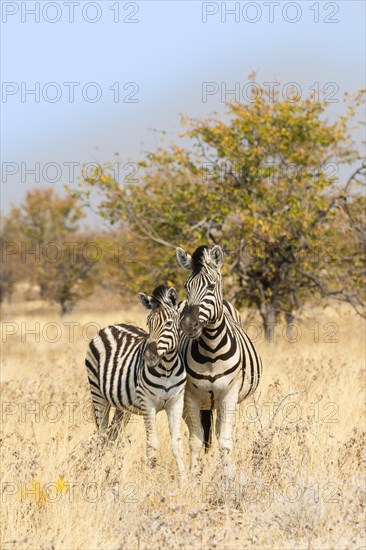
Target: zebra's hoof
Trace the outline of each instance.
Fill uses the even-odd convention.
[[[178,478],[181,483],[187,481],[187,475],[185,471],[183,472],[179,472]]]
[[[203,472],[202,466],[194,466],[196,467],[191,467],[189,472],[191,476],[192,476],[196,479],[200,479],[202,475],[202,470]]]
[[[223,478],[227,481],[234,481],[236,476],[236,469],[234,464],[230,462],[230,463],[224,465],[223,472]]]
[[[148,465],[150,469],[154,469],[156,467],[157,463],[157,458],[155,457],[153,457],[148,459]]]

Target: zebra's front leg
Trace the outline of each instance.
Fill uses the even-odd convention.
[[[152,468],[156,466],[157,458],[157,452],[159,444],[156,429],[156,411],[154,407],[150,407],[143,413],[147,439],[147,457],[149,465]]]
[[[190,470],[194,475],[200,474],[201,469],[200,466],[200,456],[203,444],[204,433],[201,421],[200,407],[196,400],[190,397],[186,392],[185,396],[184,411],[184,418],[189,429],[189,442],[191,457]]]
[[[233,438],[233,431],[236,415],[236,407],[238,399],[237,392],[233,392],[223,398],[218,407],[216,425],[216,433],[218,441],[221,461],[223,465],[223,472],[224,476],[233,479],[235,476],[235,466],[232,460]]]
[[[180,475],[184,477],[185,470],[183,458],[183,448],[181,434],[181,422],[183,414],[184,398],[184,392],[182,392],[180,396],[174,401],[168,404],[167,409],[168,420],[171,439],[172,450],[177,464]]]

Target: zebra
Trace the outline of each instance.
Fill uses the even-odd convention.
[[[180,325],[181,329],[180,348],[187,373],[187,381],[185,393],[184,417],[189,429],[189,439],[191,455],[191,471],[198,473],[200,469],[200,455],[203,444],[206,452],[211,444],[212,411],[217,409],[216,433],[225,474],[232,477],[235,470],[231,457],[233,446],[233,428],[236,405],[255,391],[259,383],[262,370],[262,362],[252,342],[241,326],[240,315],[234,306],[223,299],[223,291],[222,278],[220,269],[224,261],[224,255],[220,246],[216,245],[211,248],[201,245],[191,256],[180,248],[176,248],[177,259],[181,267],[191,271],[185,283],[188,298],[180,307]]]
[[[131,413],[143,415],[147,437],[147,457],[151,467],[155,466],[157,457],[158,441],[156,430],[156,413],[164,409],[167,413],[173,452],[180,474],[184,474],[183,452],[180,431],[183,409],[186,374],[183,362],[178,351],[179,325],[178,297],[175,288],[161,285],[153,291],[151,297],[139,292],[139,300],[150,312],[147,319],[148,332],[133,325],[116,324],[100,330],[97,336],[90,342],[85,361],[94,409],[95,423],[102,432],[108,427],[110,406],[117,408],[111,424],[115,428]]]

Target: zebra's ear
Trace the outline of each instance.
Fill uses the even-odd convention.
[[[189,270],[191,270],[191,264],[192,266],[191,259],[192,261],[191,255],[187,253],[181,248],[177,247],[176,250],[176,256],[179,263],[182,268]]]
[[[176,290],[174,287],[170,287],[167,293],[167,295],[168,299],[171,305],[176,309],[178,306],[179,301],[178,299],[178,295]]]
[[[155,307],[155,303],[152,297],[148,296],[145,294],[141,292],[138,295],[138,297],[143,306],[147,309],[152,309]]]
[[[224,254],[222,248],[218,245],[216,245],[211,249],[210,254],[210,258],[213,266],[217,269],[218,269],[223,265],[224,261]]]

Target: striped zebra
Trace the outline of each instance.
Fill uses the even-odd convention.
[[[85,362],[93,401],[96,425],[101,430],[108,428],[110,406],[117,408],[112,424],[115,429],[131,413],[143,415],[147,437],[147,456],[151,466],[156,464],[158,441],[156,430],[156,413],[164,409],[167,413],[173,451],[180,473],[184,472],[182,443],[180,433],[186,376],[183,362],[178,352],[179,326],[178,295],[175,289],[162,285],[154,290],[151,297],[139,292],[139,300],[150,312],[147,319],[148,332],[132,325],[118,324],[100,330],[97,336],[90,342]]]
[[[239,314],[233,305],[223,299],[223,287],[220,269],[224,260],[223,250],[217,245],[211,248],[200,246],[191,256],[180,248],[175,249],[180,266],[191,271],[185,283],[187,298],[181,307],[180,327],[183,332],[180,342],[180,348],[187,372],[187,381],[185,394],[184,415],[190,434],[191,468],[194,472],[199,471],[200,455],[203,443],[207,451],[211,440],[212,411],[217,409],[216,431],[220,452],[226,474],[232,476],[234,468],[231,458],[236,405],[256,390],[261,376],[262,364],[253,344],[242,328]]]

